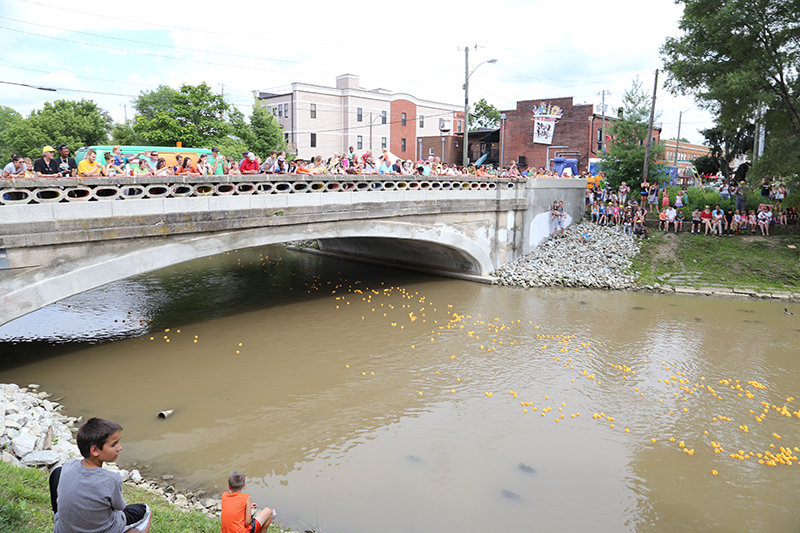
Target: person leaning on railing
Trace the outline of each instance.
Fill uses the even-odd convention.
[[[28,168],[22,156],[16,154],[12,154],[11,162],[6,165],[2,172],[2,176],[4,179],[25,177],[26,172]]]

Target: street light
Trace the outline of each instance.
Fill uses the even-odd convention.
[[[497,59],[490,59],[479,63],[470,73],[468,57],[469,47],[465,47],[465,79],[464,88],[465,92],[464,123],[464,134],[462,152],[463,164],[465,168],[469,165],[468,150],[469,115],[469,79],[480,66],[485,63],[489,63],[493,64],[497,62]]]

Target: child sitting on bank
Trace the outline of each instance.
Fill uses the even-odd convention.
[[[251,512],[256,506],[252,501],[250,495],[242,492],[246,484],[245,476],[238,472],[233,472],[228,480],[228,487],[230,491],[222,494],[221,515],[221,533],[266,533],[272,520],[277,513],[269,508],[265,508],[258,513],[254,519]]]
[[[667,224],[667,219],[666,208],[662,208],[662,209],[659,214],[659,224],[658,229],[661,230],[667,231],[668,223]]]
[[[104,462],[115,462],[122,448],[120,444],[122,427],[117,423],[99,418],[91,418],[79,428],[77,435],[77,445],[84,459],[74,459],[53,470],[50,479],[51,500],[53,504],[55,526],[54,533],[93,532],[102,533],[149,532],[151,515],[149,507],[143,504],[127,505],[122,495],[122,480],[119,474],[102,468]]]

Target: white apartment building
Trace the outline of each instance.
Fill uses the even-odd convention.
[[[281,93],[253,91],[257,105],[266,106],[274,115],[284,130],[285,139],[299,156],[307,159],[319,155],[328,158],[336,152],[346,153],[351,145],[359,155],[370,149],[377,155],[384,148],[405,159],[420,159],[417,138],[438,135],[448,136],[463,133],[463,108],[454,105],[422,100],[406,93],[393,93],[384,89],[367,90],[360,87],[358,75],[344,74],[336,78],[336,87],[330,87],[294,82],[290,91]]]

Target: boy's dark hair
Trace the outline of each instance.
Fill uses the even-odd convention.
[[[238,472],[234,471],[230,476],[228,480],[228,485],[231,490],[238,491],[242,489],[245,485],[245,476]]]
[[[82,456],[86,458],[90,457],[90,450],[93,445],[101,449],[112,434],[123,429],[118,423],[100,418],[95,417],[91,418],[79,428],[76,439],[79,450]]]

